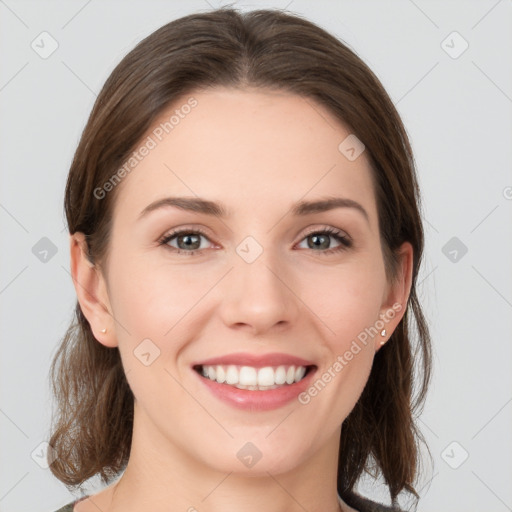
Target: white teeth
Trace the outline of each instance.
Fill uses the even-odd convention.
[[[251,386],[257,385],[257,371],[254,367],[242,366],[239,373],[238,383],[242,385],[247,385],[245,386],[253,385]]]
[[[258,385],[261,386],[271,386],[275,384],[274,371],[271,367],[263,367],[265,368],[260,368],[258,371]]]
[[[304,376],[306,372],[306,368],[304,367],[298,366],[295,373],[295,381],[297,382],[301,380]]]
[[[226,374],[223,367],[221,366],[217,366],[216,369],[216,378],[217,382],[222,383],[224,383],[226,379]]]
[[[226,378],[226,383],[229,384],[238,384],[239,382],[239,378],[238,371],[236,367],[232,365],[231,365],[227,367]]]
[[[286,370],[284,366],[279,366],[276,371],[275,374],[275,383],[279,385],[281,385],[285,383],[286,379],[286,374],[287,376]]]
[[[204,377],[219,383],[225,383],[241,389],[260,390],[273,389],[285,384],[290,385],[303,379],[306,372],[306,367],[290,365],[286,366],[255,368],[256,367],[230,365],[226,366],[220,365],[214,365],[212,366],[202,366],[201,372]]]

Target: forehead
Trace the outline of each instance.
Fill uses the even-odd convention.
[[[340,144],[351,135],[350,131],[325,108],[311,99],[281,91],[224,89],[223,87],[184,95],[161,113],[136,147],[138,158],[132,169],[122,181],[115,209],[134,219],[147,204],[168,195],[198,196],[227,204],[230,211],[239,212],[245,209],[263,206],[277,213],[289,204],[326,195],[346,197],[364,204],[373,224],[376,214],[371,173],[364,151],[356,160],[350,161],[339,149]]]

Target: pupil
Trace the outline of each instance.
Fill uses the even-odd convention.
[[[200,241],[192,242],[193,243],[191,244],[195,246],[193,248],[190,243],[189,244],[191,238],[195,238],[199,239],[199,236],[197,235],[182,235],[182,236],[178,238],[181,239],[187,240],[184,247],[189,249],[191,248],[196,249],[199,247],[200,243]]]
[[[329,248],[329,238],[325,235],[314,235],[311,237],[314,241],[311,248],[311,243],[310,245],[311,249],[313,247],[318,247]],[[325,243],[323,245],[321,242],[317,243],[319,239],[320,239],[323,238]]]

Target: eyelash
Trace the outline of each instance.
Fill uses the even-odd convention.
[[[306,234],[301,241],[313,235],[328,235],[333,237],[340,245],[336,247],[322,251],[317,251],[313,249],[307,249],[325,255],[340,252],[351,248],[353,244],[350,238],[341,234],[344,233],[332,228],[323,228],[325,229],[314,230]],[[169,246],[168,243],[174,238],[180,235],[190,234],[197,235],[201,235],[208,239],[209,239],[206,233],[200,229],[196,229],[192,230],[188,229],[183,229],[181,230],[177,230],[163,236],[158,243],[163,246],[167,245],[171,251],[180,254],[185,254],[191,256],[198,252],[202,251],[204,249],[198,249],[189,251]]]

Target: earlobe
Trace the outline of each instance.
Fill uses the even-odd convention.
[[[386,327],[380,331],[380,335],[376,341],[375,349],[378,350],[388,341],[392,333],[400,322],[405,313],[411,289],[413,266],[413,250],[412,245],[408,242],[404,242],[398,251],[398,262],[397,275],[395,280],[387,285],[379,317]]]
[[[100,270],[89,260],[87,243],[84,234],[79,232],[70,235],[70,269],[77,296],[82,312],[89,322],[93,335],[99,342],[108,347],[116,347],[117,343],[113,327],[113,318],[108,306],[109,302],[105,280]]]

